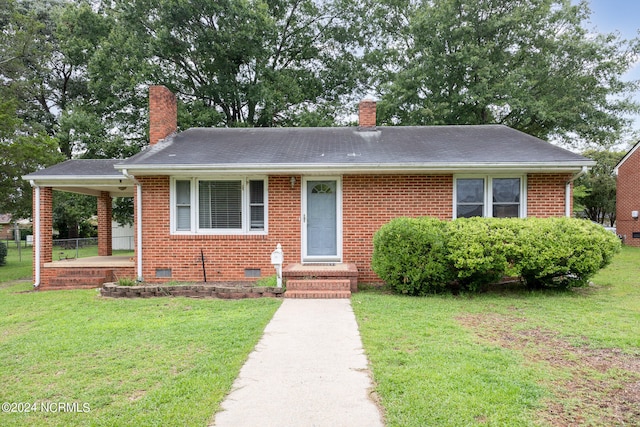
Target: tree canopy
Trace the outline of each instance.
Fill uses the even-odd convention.
[[[636,62],[640,49],[638,39],[627,41],[615,34],[597,34],[588,29],[589,9],[586,0],[574,5],[568,0],[479,0],[471,2],[462,0],[412,1],[385,0],[375,3],[380,11],[377,28],[379,35],[389,41],[371,50],[372,64],[378,64],[376,86],[381,101],[379,109],[381,123],[402,125],[475,124],[503,124],[541,138],[553,140],[576,146],[586,143],[607,147],[620,142],[621,135],[630,125],[628,115],[640,112],[638,104],[630,97],[638,89],[637,82],[625,82],[621,77]],[[391,20],[383,12],[386,8],[390,11]]]
[[[90,83],[99,98],[113,100],[110,104],[128,108],[142,108],[134,98],[150,84],[164,84],[177,93],[181,102],[179,125],[183,128],[194,126],[279,126],[332,124],[357,87],[359,76],[358,44],[351,25],[346,21],[338,2],[305,0],[238,0],[177,2],[170,0],[146,1],[115,0],[105,13],[113,23],[111,31],[89,61],[89,73],[99,77]]]
[[[593,168],[575,182],[575,196],[576,206],[586,217],[595,222],[612,226],[616,223],[616,178],[614,174],[615,167],[626,153],[592,149],[584,152],[583,155],[596,161],[598,163]]]

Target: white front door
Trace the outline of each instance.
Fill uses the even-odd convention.
[[[341,260],[341,222],[340,209],[341,201],[340,180],[333,178],[305,179],[303,181],[302,243],[303,262],[335,262]]]

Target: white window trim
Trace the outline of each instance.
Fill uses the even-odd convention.
[[[195,177],[191,176],[176,176],[171,177],[170,188],[170,235],[268,235],[268,176],[216,176],[214,177],[202,176]],[[198,227],[198,220],[199,198],[198,183],[201,181],[241,181],[242,215],[242,228],[234,229],[202,229]],[[249,181],[260,180],[264,182],[264,230],[251,230]],[[191,227],[190,230],[177,230],[176,181],[189,181],[191,190],[190,195],[191,200],[190,223]]]
[[[492,195],[493,183],[493,179],[508,178],[516,178],[520,179],[520,198],[519,213],[518,217],[523,218],[527,217],[527,178],[526,174],[522,175],[502,174],[489,174],[485,175],[479,174],[466,174],[462,175],[454,175],[453,186],[453,218],[457,219],[457,179],[484,179],[484,190],[483,213],[483,217],[493,217],[493,199]]]

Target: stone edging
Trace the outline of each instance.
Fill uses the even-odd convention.
[[[105,283],[101,289],[101,293],[102,297],[125,298],[176,297],[208,298],[231,299],[254,298],[268,297],[281,298],[285,292],[285,288],[269,287],[237,286],[229,286],[209,284],[183,285],[174,286],[170,285],[123,286],[120,286],[115,283]]]

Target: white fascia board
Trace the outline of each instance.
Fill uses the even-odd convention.
[[[426,173],[428,172],[441,173],[468,171],[479,172],[483,171],[526,172],[572,172],[579,171],[584,167],[591,167],[595,165],[596,161],[585,161],[583,162],[562,163],[550,162],[505,163],[451,164],[447,163],[437,164],[359,164],[355,165],[333,164],[288,164],[266,165],[246,164],[212,165],[144,165],[130,166],[126,168],[129,173],[135,176],[153,175],[200,174],[222,173],[233,174],[326,174],[334,173],[349,174],[359,173],[364,174]]]
[[[48,176],[44,175],[32,176],[27,175],[22,177],[23,179],[32,180],[40,186],[78,186],[83,184],[91,186],[129,186],[133,187],[134,183],[124,176],[115,176],[106,178],[103,176],[84,176],[62,175],[56,175]]]

